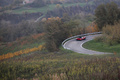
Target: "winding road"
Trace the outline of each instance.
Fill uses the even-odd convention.
[[[95,55],[100,54],[98,55],[103,54],[112,54],[110,53],[104,52],[100,52],[86,49],[81,46],[84,44],[84,43],[93,39],[97,36],[100,36],[102,34],[98,34],[96,35],[92,35],[86,36],[86,40],[78,41],[77,41],[74,39],[68,40],[70,41],[65,42],[65,44],[63,45],[65,49],[68,49],[78,53],[87,54],[92,55],[94,55],[97,54]]]

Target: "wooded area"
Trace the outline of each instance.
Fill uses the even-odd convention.
[[[64,2],[67,3],[85,2],[84,6],[78,5],[71,6],[65,7],[63,6],[59,7],[59,6],[64,3],[60,3],[59,4],[58,7],[57,7],[51,11],[47,11],[47,13],[46,14],[38,13],[34,13],[12,14],[4,13],[1,15],[0,30],[0,40],[4,42],[14,41],[18,38],[20,37],[29,36],[33,34],[37,34],[45,32],[46,33],[45,37],[46,45],[47,43],[46,47],[49,50],[53,51],[58,49],[62,41],[68,37],[79,34],[83,33],[99,31],[103,29],[101,28],[109,24],[110,25],[114,25],[114,23],[119,21],[120,17],[120,12],[119,5],[115,4],[117,3],[114,3],[119,1],[117,0],[114,2],[108,3],[106,3],[110,0],[103,1],[104,4],[102,4],[97,7],[97,5],[93,3],[97,3],[100,1],[93,1],[92,4],[89,4],[90,0],[86,2],[82,0],[75,0],[75,2],[72,1],[74,0]],[[49,4],[58,4],[56,1],[52,0],[50,0],[50,3],[47,3],[49,1],[44,1],[42,0],[41,3],[46,3],[42,6],[48,5]],[[26,5],[24,6],[39,7],[42,5],[37,6],[33,6],[40,0],[36,0],[35,2]],[[40,19],[42,20],[35,23],[34,21],[37,16],[43,16],[44,14],[44,18]],[[28,20],[30,19],[35,19],[33,20]],[[13,23],[17,23],[18,24],[13,24]],[[65,1],[61,1],[59,2],[63,2]],[[58,35],[60,36],[62,37],[58,37]],[[95,13],[95,18],[94,16]],[[29,21],[24,21],[27,20]],[[50,43],[51,41],[51,45]],[[57,19],[54,19],[55,18]],[[65,34],[67,35],[64,35]],[[47,44],[48,43],[50,44]],[[54,47],[51,47],[52,46]]]
[[[105,5],[106,4],[103,4],[99,5],[96,9],[95,11],[96,21],[97,24],[100,30],[101,29],[105,26],[108,25],[113,25],[119,21],[120,19],[120,10],[117,5],[116,3],[112,2]]]

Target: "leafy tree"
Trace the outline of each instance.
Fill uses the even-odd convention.
[[[119,21],[120,17],[120,10],[117,5],[118,4],[116,4],[113,2],[107,4],[106,5],[104,4],[99,5],[96,9],[95,11],[96,21],[97,24],[100,29],[102,29],[102,27],[108,25],[106,24],[113,25],[114,25],[114,23]]]
[[[56,20],[52,19],[48,20],[47,20],[44,27],[45,33],[46,33],[45,38],[46,46],[45,46],[47,50],[51,51],[55,51],[58,50],[59,46],[61,45],[62,41],[71,35],[72,35],[73,31],[72,29],[74,29],[78,24],[76,22],[72,21],[66,22],[62,22],[62,20],[60,19]]]

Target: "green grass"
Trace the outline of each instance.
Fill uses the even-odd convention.
[[[108,52],[113,53],[116,52],[120,57],[120,44],[115,45],[111,46],[108,45],[102,42],[99,42],[92,40],[88,42],[87,41],[84,45],[83,43],[83,47],[88,49],[102,52]]]
[[[31,13],[42,12],[44,14],[46,14],[48,10],[52,10],[55,9],[56,5],[54,4],[50,5],[49,5],[39,8],[31,8],[23,7],[19,9],[11,11],[13,12],[11,13],[20,14],[21,14],[25,12]]]
[[[10,12],[17,14],[21,14],[25,12],[30,13],[32,13],[41,12],[45,14],[48,10],[53,10],[54,9],[56,5],[54,4],[50,5],[48,5],[40,8],[36,8],[28,7],[30,8],[26,7],[23,7],[19,9],[13,10]]]
[[[29,8],[29,9],[24,7],[16,10],[13,10],[12,13],[19,14],[21,14],[25,12],[30,13],[34,13],[39,12],[46,13],[48,9],[49,10],[52,9],[50,8],[54,6],[47,7],[46,5],[46,7],[38,8]]]

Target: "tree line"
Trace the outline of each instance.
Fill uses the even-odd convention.
[[[64,7],[64,6],[60,8],[57,8],[51,11],[48,11],[46,15],[47,18],[53,16],[55,16],[62,17],[64,13],[66,13],[70,16],[72,16],[80,13],[89,14],[93,14],[95,9],[95,6],[91,5],[87,5],[83,7],[79,6],[81,5],[75,5],[77,6]]]
[[[39,17],[43,15],[41,12],[33,13],[27,13],[27,12],[20,14],[11,14],[5,13],[3,12],[0,16],[0,23],[2,20],[11,22],[12,24],[16,24],[21,22],[25,20],[35,20]]]
[[[120,5],[120,1],[118,0],[93,0],[94,5],[98,5],[97,6],[101,4],[105,4],[113,2],[117,4],[119,7]]]
[[[43,29],[42,22],[38,23],[40,22],[36,23],[33,22],[35,21],[23,21],[17,24],[12,24],[8,21],[1,21],[0,26],[0,41],[5,42],[15,41],[16,39],[24,36],[29,36],[33,34],[36,34],[44,32],[43,31]]]
[[[76,5],[76,6],[64,7],[64,6],[59,7],[51,11],[49,11],[47,12],[46,17],[48,18],[48,17],[51,17],[51,16],[59,16],[59,17],[62,17],[64,13],[66,13],[69,14],[70,16],[75,15],[80,13],[83,13],[84,12],[84,14],[89,14],[90,13],[90,14],[93,14],[93,15],[96,14],[95,10],[99,9],[97,8],[99,4],[99,5],[104,3],[105,6],[107,4],[107,5],[109,4],[109,0],[107,0],[106,2],[105,1],[102,2],[102,1],[100,2],[100,1],[93,1],[93,4],[86,4],[82,7],[80,5]],[[113,3],[112,5],[115,6],[118,8],[118,6],[120,6],[120,5],[118,5],[116,3],[119,3],[120,1],[110,2]],[[96,3],[99,3],[97,6]],[[108,6],[109,7],[109,6]],[[97,9],[96,8],[97,8]]]

